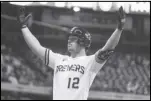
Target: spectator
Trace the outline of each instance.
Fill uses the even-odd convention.
[[[139,84],[136,79],[129,81],[127,85],[127,91],[129,92],[136,93],[136,91],[139,86]]]

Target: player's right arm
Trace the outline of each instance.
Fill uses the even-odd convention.
[[[25,40],[30,49],[38,56],[43,59],[44,59],[45,55],[45,51],[47,49],[42,46],[41,45],[34,35],[32,35],[32,34],[28,28],[26,26],[25,28],[21,28],[22,33]]]
[[[46,48],[42,46],[36,38],[30,31],[26,26],[25,28],[21,28],[22,33],[24,38],[26,42],[29,47],[33,52],[34,53],[43,60],[44,60],[45,64],[46,65],[52,67],[50,68],[54,68],[54,64],[56,59],[59,58],[59,54],[57,54],[53,52],[49,49]]]
[[[28,19],[32,16],[30,14],[27,16],[25,16],[25,8],[20,8],[18,18],[21,28],[22,33],[25,40],[30,49],[39,57],[43,60],[44,60],[46,65],[48,65],[53,68],[54,66],[55,61],[58,57],[59,59],[59,54],[54,53],[50,50],[42,46],[36,38],[30,31],[27,26]]]

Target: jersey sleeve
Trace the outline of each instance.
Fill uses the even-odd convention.
[[[95,73],[99,73],[98,72],[104,65],[109,58],[113,53],[115,51],[111,50],[103,51],[99,50],[99,51],[95,53],[95,54],[91,56],[91,63],[92,61],[90,71]]]
[[[45,60],[44,58],[45,65],[50,67],[54,69],[55,65],[56,62],[63,58],[63,55],[56,53],[53,52],[53,51],[46,48],[45,53]]]

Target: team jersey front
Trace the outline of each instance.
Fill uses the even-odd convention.
[[[46,54],[46,64],[52,68],[54,69],[53,89],[53,100],[87,100],[89,92],[90,87],[95,77],[98,72],[102,67],[105,63],[105,61],[102,63],[101,64],[96,62],[95,59],[95,55],[86,56],[82,56],[74,58],[72,58],[68,56],[55,53],[54,54],[51,50],[47,50],[48,56]]]

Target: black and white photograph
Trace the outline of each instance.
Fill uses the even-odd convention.
[[[1,100],[150,100],[150,1],[144,1],[108,1],[105,2],[100,0],[96,1],[48,1],[1,1]]]

